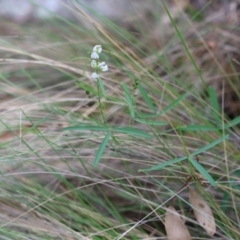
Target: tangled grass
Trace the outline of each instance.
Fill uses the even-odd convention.
[[[1,239],[165,239],[164,217],[167,207],[173,199],[176,209],[185,216],[188,229],[195,239],[239,239],[240,156],[239,151],[239,51],[237,47],[239,42],[239,27],[234,21],[222,24],[216,22],[217,16],[223,16],[224,11],[216,13],[199,21],[195,20],[202,12],[190,12],[186,9],[176,10],[170,7],[155,13],[150,22],[146,16],[121,26],[112,21],[89,14],[78,9],[79,13],[92,27],[87,29],[63,19],[54,20],[42,26],[34,24],[7,29],[16,32],[15,37],[10,37],[11,33],[2,38],[0,45],[1,57],[1,123],[0,127],[1,153],[1,188],[0,209]],[[217,233],[210,238],[199,226],[193,215],[188,199],[188,192],[185,182],[191,177],[188,184],[198,189],[211,207],[217,226]],[[108,63],[109,71],[100,76],[106,92],[104,97],[97,92],[96,82],[91,78],[90,55],[92,47],[97,44],[103,45],[103,60]],[[97,167],[92,166],[97,152],[105,136],[105,131],[92,131],[89,126],[104,126],[113,128],[125,127],[149,134],[151,138],[114,132],[99,159]],[[84,131],[61,131],[68,126],[85,126]],[[195,161],[194,155],[198,155],[199,162]],[[138,171],[150,168],[154,171]],[[214,180],[212,186],[209,176]]]

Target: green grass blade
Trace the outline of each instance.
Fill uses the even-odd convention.
[[[184,126],[176,127],[176,130],[190,131],[188,132],[195,131],[199,132],[206,131],[215,131],[219,129],[219,128],[214,127],[212,126],[196,125],[188,125]]]
[[[199,149],[191,154],[189,155],[192,157],[204,152],[220,143],[229,137],[229,135],[226,135],[209,144]]]
[[[176,32],[176,33],[181,41],[188,56],[191,61],[192,65],[193,65],[196,72],[200,78],[203,84],[206,85],[204,81],[200,70],[195,62],[195,61],[186,43],[186,42],[183,37],[177,26],[168,9],[165,3],[163,2],[165,1],[162,1],[164,8],[174,28]]]
[[[154,121],[141,119],[139,118],[138,118],[133,119],[137,122],[149,125],[156,126],[164,126],[169,124],[166,122]]]
[[[188,125],[176,127],[176,130],[180,130],[192,132],[190,131],[196,131],[200,132],[205,131],[218,131],[222,129],[227,129],[234,126],[239,124],[240,122],[240,117],[237,117],[231,121],[227,124],[223,125],[225,126],[223,127],[220,125],[218,125],[218,127],[209,126],[199,125]],[[219,119],[220,121],[220,118]]]
[[[171,102],[171,104],[164,109],[162,111],[160,115],[161,115],[165,114],[173,108],[187,96],[187,93],[186,93],[182,95],[175,100]]]
[[[64,128],[62,128],[62,131],[74,131],[72,130],[77,131],[109,131],[109,128],[108,128],[104,126],[100,126],[84,125],[79,125],[75,126],[72,126]]]
[[[226,129],[234,126],[239,124],[240,122],[240,116],[238,117],[237,117],[231,121],[227,124],[224,125],[224,129]]]
[[[221,120],[219,116],[220,110],[216,93],[213,87],[211,85],[208,89],[210,104],[213,109],[212,113],[215,119],[217,124],[220,124],[221,122]]]
[[[228,206],[227,202],[229,201],[230,195],[229,193],[225,192],[224,192],[222,197],[221,198],[222,200],[220,204],[220,207],[223,212],[225,212],[229,206]]]
[[[238,190],[239,192],[240,190],[240,184],[236,182],[236,179],[240,179],[240,169],[235,170],[231,175],[232,175],[232,176],[230,180],[230,184],[233,188]]]
[[[147,169],[141,169],[138,171],[147,172],[157,170],[159,170],[163,168],[172,164],[180,162],[187,159],[189,157],[185,156],[184,157],[173,159],[172,159],[168,161],[154,166]],[[190,157],[192,157],[204,152],[216,145],[220,143],[227,138],[228,138],[229,135],[226,135],[221,138],[220,138],[213,142],[205,146],[204,147],[199,149],[191,154],[190,153]]]
[[[212,186],[216,186],[216,183],[209,173],[196,161],[193,158],[189,157],[189,159],[192,164],[199,173],[207,180],[208,180],[208,181]]]
[[[130,113],[132,117],[133,119],[135,115],[134,110],[133,101],[131,95],[127,86],[124,82],[122,85],[123,91],[124,89],[125,98],[129,108]]]
[[[143,87],[139,84],[138,87],[138,89],[141,95],[149,108],[150,108],[155,114],[156,110],[151,99],[149,97],[147,93]]]
[[[82,125],[76,125],[78,126],[73,126],[67,127],[62,129],[62,131],[74,131],[72,130],[79,131],[100,131],[104,132],[109,131],[122,133],[131,135],[140,136],[138,137],[152,138],[152,135],[135,128],[125,127],[119,127],[111,126],[107,127],[103,126]]]
[[[172,159],[168,161],[154,166],[147,169],[140,169],[139,172],[147,172],[157,170],[159,170],[163,168],[172,164],[180,162],[187,159],[187,158],[185,155],[184,157],[173,159]]]
[[[105,137],[100,145],[98,150],[97,151],[96,155],[94,159],[93,165],[95,168],[98,164],[105,149],[110,137],[111,133],[110,130]]]
[[[106,97],[106,93],[104,85],[101,79],[99,77],[98,79],[98,83],[100,87],[102,93],[104,97]]]
[[[123,133],[136,136],[148,138],[152,138],[153,137],[152,135],[147,133],[135,128],[122,127],[116,128],[115,128],[111,130],[115,132]]]

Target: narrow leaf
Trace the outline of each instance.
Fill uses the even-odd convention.
[[[227,128],[229,128],[239,124],[240,122],[240,116],[238,117],[237,117],[231,121],[229,123],[224,125],[225,130]]]
[[[218,125],[218,127],[209,126],[199,125],[190,125],[180,126],[175,128],[176,130],[191,131],[215,131],[225,129],[227,129],[236,125],[240,123],[240,117],[236,117],[236,118],[229,122],[229,123],[222,126],[223,125]]]
[[[109,140],[109,138],[111,134],[110,130],[107,135],[105,137],[100,145],[98,150],[97,151],[96,155],[94,159],[93,166],[96,167],[99,162],[102,155],[104,151]]]
[[[187,93],[186,93],[182,95],[175,100],[171,102],[171,104],[164,109],[162,111],[160,115],[161,115],[165,114],[173,108],[187,96]]]
[[[113,128],[112,131],[117,132],[123,133],[131,135],[140,136],[138,137],[152,138],[152,135],[151,135],[140,130],[135,128],[121,127],[117,128]]]
[[[187,228],[183,222],[179,214],[175,209],[174,207],[170,206],[167,209],[165,217],[165,227],[168,239],[169,240],[191,240],[191,237],[189,232]]]
[[[217,96],[215,91],[213,87],[211,85],[208,89],[208,92],[210,100],[211,107],[215,110],[213,111],[212,112],[212,113],[215,119],[217,124],[219,124],[221,121],[220,116],[219,118],[220,108],[218,102]]]
[[[188,125],[184,126],[176,127],[176,130],[191,131],[189,132],[194,131],[199,131],[197,132],[206,131],[215,131],[219,129],[219,128],[214,127],[212,126],[196,125]]]
[[[62,131],[73,131],[71,130],[80,131],[95,131],[100,132],[98,131],[107,132],[109,131],[122,133],[131,135],[140,136],[138,137],[152,138],[152,135],[135,128],[123,127],[119,127],[111,126],[107,127],[103,126],[82,125],[76,125],[78,126],[73,126],[67,127],[62,129]]]
[[[106,97],[106,93],[104,85],[101,79],[99,77],[98,79],[98,83],[100,87],[102,93],[104,97]]]
[[[184,157],[173,159],[160,164],[159,164],[147,169],[140,169],[139,172],[147,172],[157,170],[159,170],[163,168],[172,164],[180,162],[188,158],[185,155]]]
[[[141,169],[138,171],[143,172],[147,172],[157,170],[159,170],[163,168],[172,164],[180,162],[188,158],[188,156],[184,156],[179,158],[169,160],[169,161],[156,165],[147,169]],[[192,157],[197,155],[201,153],[206,151],[207,150],[223,141],[224,139],[228,138],[229,135],[226,135],[221,138],[220,138],[213,142],[199,149],[191,154],[190,155],[189,157]]]
[[[149,97],[147,93],[143,87],[139,84],[138,87],[138,89],[141,95],[150,109],[154,112],[156,112],[156,110],[153,104],[151,99]]]
[[[214,180],[211,176],[198,162],[193,159],[194,158],[189,157],[189,159],[192,164],[198,171],[212,186],[216,186],[216,184]]]
[[[194,189],[189,187],[189,201],[193,208],[194,214],[200,226],[202,226],[210,236],[213,236],[214,235],[216,231],[216,227],[215,220],[213,216],[212,212],[209,206],[198,194]]]
[[[154,121],[141,119],[139,118],[135,118],[134,120],[140,123],[141,123],[154,126],[164,126],[169,124],[166,122]]]
[[[229,137],[229,135],[226,135],[209,144],[201,148],[194,152],[190,155],[192,157],[197,155],[201,153],[206,151],[214,146],[215,146],[223,141]]]
[[[109,128],[108,128],[104,126],[100,126],[84,125],[78,125],[76,126],[72,126],[64,128],[62,128],[62,131],[73,131],[71,130],[80,131],[84,131],[82,130],[87,131],[109,131]]]
[[[130,113],[132,117],[133,119],[135,115],[134,110],[133,101],[131,95],[127,86],[124,82],[122,85],[123,91],[124,89],[125,98],[129,108]]]

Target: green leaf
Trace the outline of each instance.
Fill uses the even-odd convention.
[[[135,115],[134,110],[133,101],[131,95],[127,86],[124,82],[122,85],[123,91],[124,89],[125,98],[129,108],[130,113],[132,117],[133,119]]]
[[[159,170],[163,168],[172,164],[180,162],[188,158],[185,155],[184,157],[173,159],[170,160],[160,164],[154,166],[147,169],[140,169],[139,172],[147,172],[157,170]]]
[[[236,180],[240,178],[240,169],[238,169],[236,170],[232,173],[231,174],[232,177],[230,179],[230,184],[233,188],[238,190],[239,192],[240,190],[240,186],[239,181]]]
[[[152,135],[149,134],[135,128],[121,127],[117,128],[113,128],[112,131],[116,132],[123,133],[131,135],[140,136],[138,137],[152,138]]]
[[[107,127],[103,126],[82,125],[76,125],[78,126],[73,126],[67,127],[62,129],[62,131],[69,131],[73,130],[78,131],[98,131],[107,132],[109,131],[122,133],[131,135],[140,136],[138,137],[152,138],[152,135],[149,134],[140,130],[135,128],[125,127],[119,127],[111,126]]]
[[[228,138],[229,136],[230,135],[226,135],[209,144],[199,149],[191,154],[189,155],[192,157],[197,155],[201,153],[206,151],[216,145],[220,143],[224,140]]]
[[[217,124],[219,124],[221,121],[220,116],[219,118],[220,108],[218,102],[217,96],[215,91],[213,87],[211,86],[209,87],[208,88],[208,89],[210,104],[213,109],[212,113],[215,119]]]
[[[98,79],[98,83],[100,87],[102,93],[104,97],[106,97],[106,93],[104,85],[101,79],[99,77]]]
[[[231,121],[229,123],[224,125],[225,130],[226,129],[234,126],[240,123],[240,116],[238,117],[237,117]]]
[[[174,128],[177,130],[190,131],[188,132],[195,131],[216,131],[224,129],[227,129],[234,126],[239,124],[240,122],[240,117],[237,117],[231,121],[223,126],[222,125],[218,125],[218,127],[209,126],[199,125],[189,125],[181,126]]]
[[[229,206],[228,204],[230,196],[228,192],[224,192],[222,197],[221,198],[220,208],[221,208],[224,213]]]
[[[139,118],[135,118],[134,120],[140,123],[141,123],[154,126],[164,126],[169,124],[166,122],[154,121],[141,119]]]
[[[189,159],[192,164],[199,173],[207,180],[208,180],[208,181],[212,186],[216,186],[216,184],[214,180],[211,176],[198,162],[193,159],[194,158],[189,157]]]
[[[154,112],[156,112],[156,110],[153,104],[151,99],[149,97],[147,93],[143,87],[139,84],[138,87],[138,89],[140,93],[145,101],[148,107]]]
[[[188,157],[189,156],[182,156],[184,157],[169,160],[169,161],[156,165],[147,169],[140,169],[139,171],[143,172],[147,172],[157,170],[159,170],[163,168],[172,164],[180,162],[187,159]],[[204,152],[209,149],[218,144],[227,138],[228,138],[229,135],[226,135],[221,138],[220,138],[213,142],[199,149],[191,154],[190,155],[189,157],[191,157],[195,156],[203,152]]]
[[[184,126],[176,127],[176,130],[191,131],[189,132],[194,131],[199,131],[197,132],[204,131],[214,131],[218,130],[218,128],[210,126],[198,125],[188,125]]]
[[[98,149],[96,155],[94,159],[93,165],[95,168],[98,164],[105,149],[110,137],[111,133],[110,130],[103,140]]]
[[[164,109],[162,111],[160,115],[161,115],[165,114],[173,108],[187,96],[187,93],[186,93],[182,95],[175,100],[171,102],[171,104]]]
[[[78,130],[83,131],[81,130],[90,131],[109,131],[109,128],[108,128],[104,126],[100,126],[84,125],[79,125],[75,126],[72,126],[64,128],[62,128],[62,131],[70,131],[74,130],[77,131],[75,130],[80,131]]]

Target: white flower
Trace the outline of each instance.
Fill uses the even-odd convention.
[[[102,52],[102,48],[101,45],[95,45],[93,49],[93,52],[95,52],[99,54]]]
[[[97,52],[92,52],[91,57],[93,59],[99,59],[99,56]]]
[[[98,78],[98,74],[95,72],[91,74],[91,77],[95,79]]]
[[[92,60],[91,63],[91,67],[95,69],[96,69],[98,65],[96,61],[97,60]]]
[[[108,70],[108,65],[104,65],[106,66],[102,66],[101,69],[103,72],[109,71]]]
[[[101,45],[95,45],[93,49],[93,53],[92,51],[91,56],[92,61],[91,62],[91,67],[94,69],[95,73],[94,71],[91,75],[91,77],[95,79],[99,78],[98,74],[100,70],[101,71],[104,72],[108,71],[108,64],[107,66],[105,62],[99,62],[99,55],[102,51],[102,49]]]
[[[102,62],[97,65],[97,66],[100,70],[104,72],[107,71],[108,71],[108,65],[105,64],[105,62]]]

